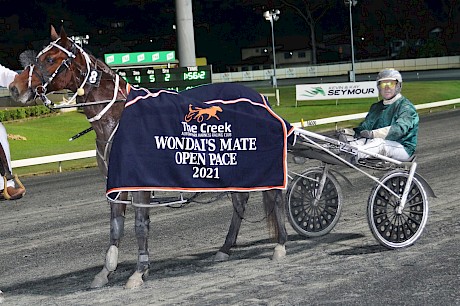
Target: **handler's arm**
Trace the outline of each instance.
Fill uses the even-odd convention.
[[[0,86],[3,87],[8,87],[9,84],[14,81],[14,79],[17,74],[16,72],[5,67],[1,65],[0,66]]]

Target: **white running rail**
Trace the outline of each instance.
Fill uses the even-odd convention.
[[[16,160],[12,161],[12,168],[16,168],[37,165],[58,162],[59,171],[62,171],[61,165],[63,161],[67,161],[86,158],[96,157],[96,150],[88,150],[90,151],[85,151],[47,156]],[[313,120],[309,120],[306,122],[301,122],[291,123],[295,127],[303,127],[319,125],[331,123],[335,123],[352,120],[360,119],[366,116],[367,112],[363,113],[324,118]],[[454,99],[417,105],[416,104],[416,109],[426,109],[455,104],[460,104],[460,98]]]

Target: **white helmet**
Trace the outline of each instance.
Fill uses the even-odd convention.
[[[397,83],[402,83],[402,77],[400,73],[396,70],[393,68],[387,68],[380,71],[377,76],[377,82],[385,80],[395,80],[399,82]]]
[[[401,92],[402,86],[402,77],[400,73],[400,72],[393,68],[387,68],[382,70],[378,73],[376,81],[377,81],[377,85],[379,85],[380,81],[391,80],[396,80],[397,82],[396,89],[396,93],[394,94],[398,94]]]

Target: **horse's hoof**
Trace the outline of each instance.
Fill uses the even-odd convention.
[[[274,252],[272,258],[272,260],[276,261],[281,259],[285,257],[286,256],[286,252],[285,247],[284,245],[279,244],[275,247]]]
[[[125,289],[133,289],[138,288],[142,286],[144,282],[142,277],[148,273],[146,272],[144,273],[136,271],[130,277],[128,281],[125,286]]]
[[[219,251],[215,254],[214,259],[215,262],[227,261],[229,258],[229,254],[224,253],[220,251]]]
[[[111,273],[104,267],[94,278],[90,286],[90,288],[94,289],[95,288],[100,288],[104,286],[108,283],[108,275]]]
[[[115,245],[111,245],[108,250],[106,254],[105,265],[109,271],[115,271],[117,267],[118,261],[118,249]]]

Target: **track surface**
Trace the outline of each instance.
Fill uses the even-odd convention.
[[[173,305],[303,305],[307,304],[406,305],[460,305],[460,269],[460,135],[460,111],[453,110],[422,117],[418,151],[418,172],[429,182],[438,197],[429,199],[430,213],[425,231],[415,245],[401,250],[388,250],[377,243],[367,226],[366,213],[367,199],[372,187],[372,181],[348,168],[343,172],[355,186],[341,185],[344,192],[344,207],[341,218],[334,230],[326,236],[310,239],[300,236],[287,224],[290,240],[287,244],[287,257],[279,262],[271,262],[270,257],[274,244],[268,237],[263,216],[260,193],[253,193],[236,248],[229,262],[214,263],[211,258],[224,241],[232,210],[231,202],[225,197],[211,204],[192,204],[180,209],[161,207],[152,209],[150,244],[152,266],[144,285],[141,289],[127,290],[122,287],[135,267],[137,248],[134,236],[132,208],[128,210],[124,237],[120,250],[120,263],[107,288],[88,290],[93,277],[102,267],[109,236],[109,208],[104,197],[105,182],[96,168],[69,173],[23,178],[28,193],[22,200],[0,202],[0,288],[4,293],[3,305]],[[290,164],[290,170],[301,170],[307,167]]]

